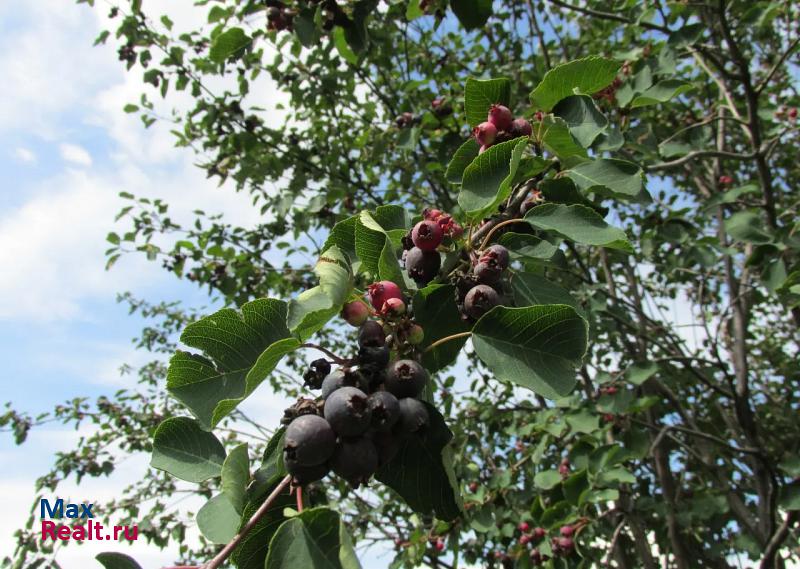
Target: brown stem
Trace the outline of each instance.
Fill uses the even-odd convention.
[[[799,519],[800,515],[797,511],[789,511],[782,523],[769,541],[763,555],[760,565],[760,569],[777,569],[779,566],[778,562],[779,560],[778,553],[783,543],[786,539],[789,533],[790,527]]]
[[[300,345],[301,348],[310,348],[315,349],[325,354],[330,358],[336,363],[342,365],[347,364],[349,361],[336,355],[328,349],[318,345],[309,343],[305,343]]]
[[[440,345],[449,341],[460,338],[470,336],[473,332],[468,331],[447,336],[436,341],[429,345],[424,351],[427,352]]]
[[[241,542],[267,512],[272,504],[286,487],[290,484],[292,477],[288,474],[276,487],[241,530],[214,558],[202,566],[202,569],[218,569],[232,553]]]
[[[298,512],[302,513],[304,508],[302,492],[302,486],[298,486],[296,489],[296,500],[297,508]]]

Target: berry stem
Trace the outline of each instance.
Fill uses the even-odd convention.
[[[468,331],[447,336],[436,341],[429,345],[423,352],[427,352],[440,345],[449,341],[460,338],[470,336],[473,332]]]
[[[319,346],[315,344],[308,343],[304,343],[298,347],[305,348],[310,348],[318,350],[324,353],[336,363],[340,365],[344,365],[349,363],[349,361],[336,355],[329,350],[323,347]]]
[[[218,569],[232,553],[239,544],[267,512],[272,504],[291,482],[291,475],[287,475],[277,486],[248,521],[239,533],[234,536],[231,540],[215,557],[205,564],[201,566],[201,569]]]
[[[296,499],[297,509],[299,513],[302,513],[304,508],[303,504],[302,487],[303,486],[298,486],[296,489]]]
[[[505,226],[515,223],[528,223],[522,219],[509,219],[495,225],[489,232],[484,239],[479,249],[480,250],[484,249],[489,243],[491,238],[498,229]]]

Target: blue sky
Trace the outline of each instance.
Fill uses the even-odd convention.
[[[137,100],[142,89],[139,74],[126,75],[113,46],[93,49],[92,44],[105,22],[106,8],[94,10],[61,0],[7,0],[0,4],[0,76],[4,77],[3,103],[0,107],[0,293],[0,357],[3,361],[3,400],[36,414],[72,397],[108,394],[135,381],[132,376],[120,377],[118,370],[123,363],[141,364],[146,356],[136,353],[130,340],[141,328],[141,321],[116,302],[116,293],[128,290],[149,300],[180,299],[190,305],[206,304],[208,299],[187,281],[179,281],[155,264],[135,257],[125,258],[110,272],[104,271],[105,234],[115,229],[113,217],[122,206],[119,191],[165,198],[177,220],[188,220],[194,208],[221,213],[247,226],[259,218],[246,197],[219,187],[192,164],[192,154],[174,147],[168,124],[144,130],[138,118],[121,112],[124,104]],[[79,434],[69,429],[46,427],[34,430],[25,446],[16,447],[7,433],[0,436],[0,463],[11,466],[0,473],[0,492],[7,506],[0,522],[0,551],[8,555],[13,549],[12,532],[25,521],[33,496],[33,481],[50,466],[54,451],[70,449]],[[104,500],[146,471],[148,456],[130,457],[109,480],[89,480],[79,488],[68,482],[59,495],[79,500]],[[166,7],[177,28],[195,26],[200,15],[187,0],[178,2],[149,2],[152,8]],[[106,546],[65,547],[58,559],[65,569],[93,566],[89,561]],[[267,394],[247,404],[267,421],[278,416],[285,403]],[[174,556],[137,545],[131,551],[147,569],[168,564]],[[276,91],[263,84],[267,107]],[[169,105],[186,105],[186,99],[176,98]]]

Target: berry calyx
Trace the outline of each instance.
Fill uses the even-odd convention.
[[[528,136],[528,137],[532,135],[532,126],[526,119],[522,118],[516,118],[512,123],[509,131],[512,137]]]
[[[368,405],[371,411],[371,424],[372,428],[378,431],[383,432],[389,431],[399,419],[400,413],[400,409],[398,399],[393,395],[386,391],[378,391],[368,396]]]
[[[500,104],[495,104],[490,107],[487,120],[495,126],[498,130],[505,131],[510,129],[513,121],[513,116],[509,108]]]
[[[365,303],[359,300],[357,301],[349,302],[344,305],[340,316],[347,322],[353,326],[360,327],[368,319],[369,313],[369,309]]]
[[[427,372],[422,365],[414,360],[403,359],[393,362],[387,370],[384,385],[387,391],[399,398],[416,397],[420,393],[427,383],[429,377]]]
[[[442,228],[436,221],[430,220],[423,220],[416,224],[412,231],[412,240],[415,246],[424,251],[431,251],[436,249],[442,242],[444,235]]]
[[[467,315],[473,318],[478,319],[492,308],[500,303],[500,299],[498,294],[494,289],[487,285],[483,284],[479,284],[471,289],[467,294],[464,301],[464,310]]]
[[[480,124],[473,128],[473,135],[480,146],[490,146],[495,140],[498,133],[498,127],[492,122],[487,121]]]
[[[402,299],[403,297],[402,291],[398,285],[391,281],[379,281],[368,286],[367,290],[371,304],[375,310],[380,310],[389,298],[395,298]]]
[[[331,372],[331,365],[326,359],[318,359],[313,361],[312,361],[308,369],[303,376],[304,380],[304,384],[312,389],[320,389],[325,378]]]

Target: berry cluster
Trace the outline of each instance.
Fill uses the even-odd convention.
[[[504,142],[522,136],[531,136],[532,132],[531,124],[525,119],[520,117],[515,119],[509,108],[500,104],[495,104],[490,107],[487,120],[473,128],[473,135],[480,147],[480,154],[494,144]]]
[[[463,228],[449,215],[437,209],[425,209],[423,213],[424,219],[416,224],[409,235],[405,236],[403,241],[405,250],[403,254],[403,259],[407,273],[418,285],[423,286],[427,284],[437,276],[441,267],[441,256],[437,249],[446,237],[453,239],[458,238],[463,232]]]
[[[570,525],[565,525],[559,529],[559,536],[555,536],[551,537],[551,549],[554,556],[568,556],[574,549],[574,544],[573,537],[576,529]],[[527,522],[521,522],[517,528],[522,534],[518,541],[521,546],[526,547],[530,544],[539,544],[546,538],[547,532],[544,528],[540,527],[531,528]],[[530,559],[533,566],[537,566],[541,565],[550,559],[549,555],[542,554],[538,547],[534,547],[530,552]]]
[[[623,83],[622,78],[616,77],[611,84],[592,95],[592,98],[596,100],[605,100],[612,105],[616,102],[616,92]]]
[[[371,307],[359,299],[345,305],[342,315],[345,320],[359,327],[358,355],[331,372],[331,364],[324,359],[313,362],[303,378],[309,387],[321,390],[321,401],[301,400],[287,412],[288,425],[284,440],[284,461],[296,484],[305,484],[324,478],[331,470],[355,487],[366,482],[383,465],[391,460],[405,437],[422,435],[429,424],[428,410],[418,398],[430,379],[425,368],[408,353],[423,340],[423,329],[409,317],[402,291],[394,282],[382,281],[368,286],[368,295]],[[371,320],[369,315],[377,315],[381,320]]]
[[[458,276],[456,280],[456,301],[463,318],[469,320],[476,320],[495,306],[502,304],[502,300],[506,295],[507,283],[503,280],[504,273],[509,264],[509,251],[501,245],[495,244],[487,248],[479,254],[474,256],[470,272]]]

